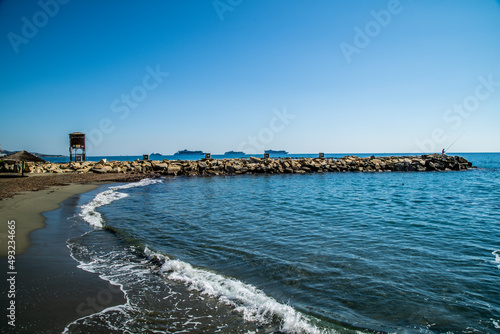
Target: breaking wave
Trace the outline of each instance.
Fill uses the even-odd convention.
[[[288,333],[336,333],[333,331],[319,328],[313,324],[310,318],[288,305],[279,302],[253,286],[232,278],[226,277],[208,270],[194,267],[190,264],[176,259],[172,259],[166,255],[152,251],[148,247],[144,247],[143,254],[147,262],[156,266],[160,275],[165,279],[182,283],[188,291],[196,291],[202,296],[210,297],[238,312],[245,321],[258,324],[269,325],[278,322],[280,331]],[[133,307],[131,301],[136,289],[131,288],[139,283],[144,284],[146,275],[155,269],[147,269],[143,260],[136,264],[124,258],[131,255],[125,253],[118,255],[115,251],[105,254],[88,250],[86,246],[78,245],[74,242],[69,242],[67,246],[71,249],[73,258],[80,263],[79,268],[91,272],[99,274],[101,278],[119,286],[123,292],[127,301],[125,305],[111,307],[93,315],[87,316],[79,319],[66,328],[66,332],[71,331],[76,325],[89,324],[93,322],[105,323],[106,327],[115,330],[113,320],[125,317],[130,324],[140,311]],[[81,206],[80,217],[90,225],[101,230],[105,225],[103,218],[97,209],[129,196],[119,190],[135,187],[146,186],[162,182],[158,179],[146,179],[138,182],[112,187],[96,195],[88,204]],[[168,285],[168,281],[163,282]]]
[[[111,187],[107,190],[96,195],[96,197],[89,203],[81,207],[80,217],[92,226],[98,228],[104,228],[104,222],[100,213],[96,209],[103,206],[108,205],[115,201],[129,196],[128,194],[119,192],[116,190],[126,189],[136,187],[140,187],[163,182],[161,179],[145,179],[140,181],[118,186]]]

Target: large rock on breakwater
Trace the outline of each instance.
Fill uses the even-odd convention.
[[[432,155],[410,156],[369,157],[363,158],[355,156],[346,156],[342,158],[261,158],[251,157],[247,159],[242,158],[230,159],[204,159],[196,161],[169,160],[157,161],[146,161],[138,160],[130,162],[124,161],[110,161],[102,160],[98,162],[42,163],[26,163],[25,172],[36,174],[51,173],[153,173],[167,175],[206,176],[217,175],[260,174],[286,174],[337,172],[374,172],[451,171],[466,170],[474,167],[465,158],[458,156],[450,156],[443,154],[430,154]],[[18,172],[18,164],[0,163],[0,172]]]

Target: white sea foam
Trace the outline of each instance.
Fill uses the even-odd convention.
[[[268,324],[276,317],[281,320],[281,330],[288,333],[328,333],[325,330],[321,330],[312,324],[309,318],[288,305],[280,303],[252,285],[205,270],[192,267],[189,263],[171,259],[163,254],[154,252],[146,247],[144,253],[149,259],[156,259],[164,262],[161,268],[161,272],[170,279],[183,282],[189,289],[198,290],[201,294],[216,298],[221,302],[234,307],[236,311],[240,312],[245,320],[255,322]],[[100,228],[104,227],[104,222],[100,213],[95,210],[130,195],[122,193],[118,190],[158,183],[163,181],[156,179],[147,179],[138,182],[112,187],[96,195],[91,202],[81,207],[80,216],[91,225]],[[98,313],[102,314],[112,311],[125,312],[130,307],[128,296],[121,284],[115,282],[124,292],[127,300],[127,304],[108,308]],[[79,268],[91,272],[98,272],[97,268],[104,264],[96,259],[87,263],[80,262]],[[111,277],[99,276],[103,279],[111,281]],[[126,271],[125,266],[121,266],[120,271]],[[92,316],[88,316],[78,319],[81,321]]]
[[[158,183],[162,183],[164,181],[161,179],[144,179],[142,180],[122,185],[113,187],[111,187],[109,188],[115,190],[120,189],[125,189],[129,188],[145,186]]]
[[[242,314],[245,320],[263,323],[270,323],[273,317],[276,316],[281,319],[281,330],[288,333],[326,333],[326,330],[320,330],[310,322],[308,318],[290,306],[280,303],[253,286],[231,278],[227,278],[205,270],[194,268],[188,263],[177,260],[170,260],[165,257],[165,262],[161,268],[161,272],[170,279],[183,282],[191,289],[199,291],[202,295],[206,295],[217,298],[221,302],[233,306],[236,310]]]
[[[496,250],[491,254],[495,255],[495,263],[498,264],[498,268],[500,269],[500,250]]]
[[[121,313],[125,315],[127,314],[126,309],[131,307],[127,304],[113,306],[106,308],[102,311],[85,316],[82,317],[75,320],[67,325],[64,329],[62,333],[63,334],[71,333],[70,330],[71,326],[77,324],[82,323],[86,320],[88,319],[92,319],[101,315],[103,315],[107,314],[111,312],[117,312]],[[109,331],[118,331],[121,329],[117,327],[113,328],[113,324],[111,323],[107,323]],[[82,332],[81,331],[77,329],[78,332]]]
[[[134,279],[150,272],[148,270],[139,265],[136,266],[119,263],[116,259],[122,258],[123,254],[120,251],[108,253],[105,257],[94,257],[90,262],[85,262],[74,257],[73,251],[72,247],[68,247],[72,250],[71,255],[79,264],[77,267],[85,271],[99,274],[100,278],[119,288],[124,295],[126,302],[123,304],[108,307],[98,312],[83,316],[68,324],[62,333],[69,333],[73,330],[72,326],[76,326],[77,331],[80,332],[79,325],[84,327],[88,324],[92,324],[97,319],[106,326],[107,330],[117,332],[125,332],[126,324],[124,328],[122,321],[113,320],[113,315],[120,314],[123,319],[130,319],[130,314],[134,312],[134,308],[131,304],[127,290],[122,283],[123,277],[131,277]],[[86,248],[79,247],[79,252]],[[105,267],[109,271],[103,270]]]
[[[81,206],[80,217],[92,226],[99,228],[104,227],[104,222],[100,213],[96,209],[102,206],[108,205],[115,201],[129,196],[128,194],[119,192],[116,190],[126,189],[134,187],[140,187],[162,182],[162,180],[158,179],[145,179],[140,181],[113,187],[111,187],[107,190],[96,195],[92,201],[85,205]]]
[[[167,256],[163,254],[155,252],[151,250],[146,246],[144,250],[144,254],[145,254],[147,258],[152,259],[156,259],[162,261],[170,260],[171,259]]]

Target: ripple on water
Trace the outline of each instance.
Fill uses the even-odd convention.
[[[500,311],[498,278],[500,263],[498,214],[500,195],[497,185],[498,171],[487,170],[482,172],[348,174],[252,176],[209,178],[181,178],[152,186],[149,192],[153,194],[139,204],[148,213],[147,217],[130,204],[141,197],[141,188],[130,188],[125,191],[129,196],[99,208],[111,226],[136,236],[154,250],[190,265],[192,269],[206,268],[210,271],[256,287],[279,303],[289,304],[304,314],[310,314],[333,326],[340,323],[352,326],[392,332],[430,331],[460,333],[472,331],[486,333],[494,331]]]

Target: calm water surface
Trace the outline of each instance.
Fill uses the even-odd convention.
[[[139,332],[143,329],[174,332],[268,333],[278,331],[302,333],[329,332],[464,333],[500,333],[500,154],[460,154],[482,168],[465,172],[387,173],[339,173],[292,175],[250,175],[234,177],[178,177],[98,189],[81,209],[81,221],[95,227],[88,233],[67,242],[82,269],[99,273],[102,278],[120,285],[127,296],[128,303],[76,321],[66,329],[70,332],[78,329]]]

